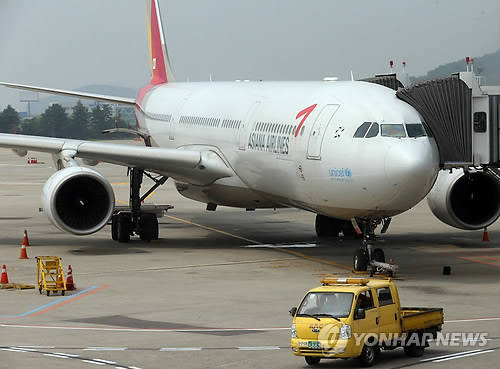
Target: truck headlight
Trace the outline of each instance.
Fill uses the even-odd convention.
[[[339,339],[343,339],[342,340],[351,338],[351,334],[352,330],[351,331],[351,326],[347,324],[343,324],[340,329],[339,335]]]
[[[291,337],[294,338],[298,338],[297,335],[296,329],[296,325],[294,324],[292,324],[291,329]]]

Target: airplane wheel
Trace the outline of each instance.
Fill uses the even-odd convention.
[[[385,256],[384,252],[381,248],[377,248],[373,250],[373,260],[376,260],[374,261],[385,263]]]
[[[131,219],[130,218],[127,214],[120,214],[118,218],[117,225],[117,238],[119,242],[124,243],[129,242],[130,238]]]
[[[143,214],[139,220],[139,224],[140,230],[139,235],[141,239],[148,242],[152,240],[158,239],[158,233],[159,235],[158,226],[158,222],[157,217],[153,214]]]
[[[354,270],[359,271],[366,271],[367,269],[368,264],[369,260],[368,259],[368,255],[365,250],[364,250],[360,248],[356,252],[354,256],[353,265],[354,263]]]
[[[112,239],[115,241],[119,240],[118,239],[118,225],[117,227],[118,219],[118,214],[114,214],[111,219],[111,231]]]

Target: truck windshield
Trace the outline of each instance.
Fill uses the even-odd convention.
[[[310,292],[303,300],[297,312],[297,316],[304,315],[323,315],[321,314],[331,315],[335,317],[345,317],[349,316],[353,299],[353,293],[343,292]]]

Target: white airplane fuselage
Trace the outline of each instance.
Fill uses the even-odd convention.
[[[155,86],[137,101],[138,126],[150,134],[153,146],[168,148],[213,150],[234,170],[235,176],[220,179],[207,186],[197,186],[174,179],[180,193],[187,197],[207,203],[246,208],[296,207],[338,219],[388,217],[404,212],[422,200],[431,189],[437,176],[439,159],[435,140],[429,137],[389,137],[353,138],[357,128],[366,121],[380,124],[413,124],[423,122],[414,108],[397,98],[393,90],[379,85],[363,82],[336,82],[245,82],[171,83]]]

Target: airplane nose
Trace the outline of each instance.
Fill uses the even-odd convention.
[[[436,147],[429,141],[413,141],[405,140],[393,145],[387,152],[385,159],[385,171],[387,182],[391,189],[394,206],[401,208],[409,208],[413,206],[426,196],[432,187],[436,178],[438,170],[438,156]]]

